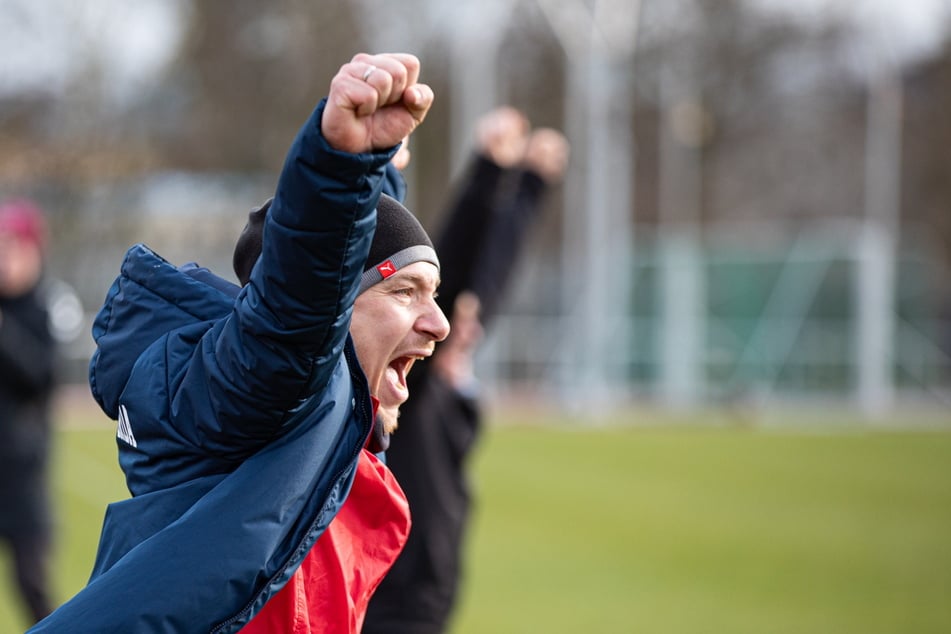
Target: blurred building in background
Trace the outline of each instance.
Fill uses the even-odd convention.
[[[938,1],[794,3],[745,0],[524,0],[295,2],[103,0],[90,6],[7,0],[0,22],[5,41],[0,71],[0,194],[31,196],[50,211],[55,249],[50,263],[91,312],[99,306],[127,246],[142,240],[175,263],[197,260],[229,277],[231,248],[249,209],[270,195],[292,135],[337,67],[360,49],[416,52],[438,97],[433,113],[412,142],[409,203],[431,225],[468,151],[472,124],[481,113],[502,102],[517,105],[536,122],[565,130],[574,146],[569,177],[523,263],[508,307],[478,361],[485,382],[497,396],[515,394],[594,413],[635,402],[682,410],[719,405],[849,404],[875,415],[909,403],[946,408],[951,404],[951,177],[951,10]],[[70,376],[83,383],[91,340],[75,340]]]

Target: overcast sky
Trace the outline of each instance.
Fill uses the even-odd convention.
[[[812,23],[841,18],[856,27],[856,32],[862,36],[854,43],[857,54],[868,57],[875,63],[885,60],[902,63],[925,57],[932,53],[939,47],[951,25],[951,2],[947,0],[748,0],[752,3],[799,20]]]
[[[189,2],[181,0],[88,0],[79,3],[62,0],[0,0],[0,94],[39,90],[58,92],[78,66],[92,62],[99,65],[110,80],[109,87],[114,97],[120,100],[142,81],[147,81],[166,63],[179,45]],[[818,21],[841,16],[857,27],[862,36],[854,44],[857,56],[902,61],[927,55],[939,45],[951,20],[951,3],[947,0],[748,0],[772,11],[788,14],[805,21]]]
[[[39,90],[57,92],[76,69],[91,62],[98,64],[113,81],[112,87],[118,97],[137,82],[150,77],[167,62],[180,43],[184,13],[188,3],[181,0],[89,0],[82,2],[70,2],[66,0],[0,0],[0,93]]]

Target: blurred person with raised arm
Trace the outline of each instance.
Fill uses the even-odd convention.
[[[451,320],[452,332],[430,359],[416,366],[408,381],[413,395],[401,411],[399,433],[392,437],[386,460],[407,496],[413,521],[407,545],[371,600],[363,634],[436,634],[446,631],[456,604],[463,573],[463,547],[472,502],[466,466],[483,424],[483,404],[472,361],[484,334],[497,314],[524,246],[543,209],[546,196],[565,174],[570,146],[562,133],[550,128],[532,129],[528,118],[519,110],[505,105],[484,114],[477,123],[475,152],[436,235],[436,246],[441,260],[443,281],[438,301]]]

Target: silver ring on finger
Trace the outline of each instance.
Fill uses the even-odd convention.
[[[362,76],[362,80],[367,83],[370,77],[378,68],[370,64],[365,71]]]

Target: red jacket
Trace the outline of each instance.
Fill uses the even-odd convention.
[[[389,469],[369,451],[363,450],[351,491],[340,511],[318,540],[290,580],[242,630],[240,634],[287,634],[360,633],[370,597],[403,548],[409,533],[410,523],[409,508],[404,494]]]

